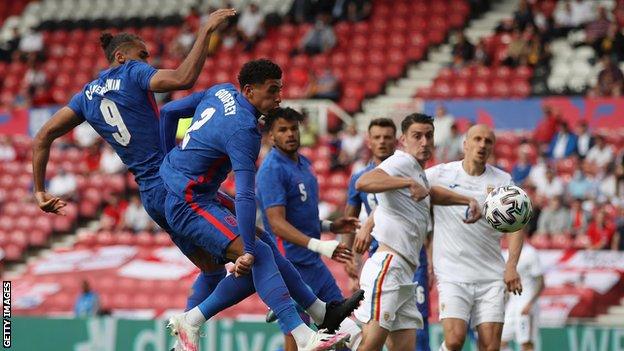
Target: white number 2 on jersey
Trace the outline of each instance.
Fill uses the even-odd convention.
[[[301,201],[304,202],[307,200],[307,191],[306,191],[304,183],[300,183],[298,184],[300,195],[301,193]]]
[[[184,149],[188,143],[190,139],[190,133],[199,129],[211,118],[216,111],[214,108],[210,107],[204,110],[201,114],[201,118],[195,122],[194,121],[193,125],[188,128],[183,139],[181,147]]]
[[[104,119],[106,123],[117,128],[118,131],[112,134],[113,138],[120,144],[123,146],[127,146],[130,142],[131,136],[127,128],[115,103],[109,99],[103,98],[100,104],[100,109]]]

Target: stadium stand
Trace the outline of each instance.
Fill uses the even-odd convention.
[[[586,27],[579,26],[566,32],[544,30],[540,17],[551,19],[563,8],[563,1],[533,2],[530,19],[523,30],[532,37],[523,39],[517,20],[523,13],[504,12],[507,19],[494,22],[498,29],[477,38],[472,35],[479,13],[471,13],[468,0],[402,1],[374,0],[370,17],[359,22],[341,21],[333,25],[338,44],[327,53],[290,55],[312,24],[285,23],[269,28],[265,36],[247,53],[241,43],[217,50],[207,61],[195,90],[234,79],[241,65],[251,58],[267,56],[279,63],[285,71],[285,98],[305,99],[312,74],[327,66],[342,85],[338,104],[364,126],[370,116],[405,110],[388,108],[407,101],[409,110],[421,99],[524,99],[553,94],[600,95],[594,90],[602,70],[596,48],[584,43]],[[196,270],[172,245],[166,233],[144,230],[134,233],[127,228],[100,228],[96,221],[105,210],[109,197],[127,198],[137,187],[129,174],[102,175],[97,164],[102,152],[97,142],[95,147],[78,146],[75,134],[54,147],[47,175],[51,180],[61,169],[76,176],[76,195],[65,217],[42,215],[31,200],[30,136],[11,135],[6,142],[15,150],[15,158],[0,162],[0,244],[7,262],[22,262],[33,249],[50,248],[53,239],[64,233],[73,233],[75,243],[33,258],[17,278],[15,314],[27,315],[70,315],[83,278],[100,294],[103,309],[120,316],[137,315],[154,318],[183,307]],[[565,185],[565,196],[582,165],[596,195],[582,195],[583,207],[575,213],[568,202],[563,205],[572,217],[569,232],[539,234],[538,217],[549,209],[552,200],[535,181],[523,183],[532,195],[537,214],[529,229],[532,235],[530,242],[539,249],[546,271],[546,289],[539,302],[542,322],[557,325],[571,319],[600,317],[613,323],[623,308],[612,305],[624,304],[624,258],[621,239],[618,251],[605,252],[613,237],[624,231],[619,190],[608,193],[602,188],[608,181],[622,178],[624,135],[620,130],[600,130],[612,152],[611,162],[615,168],[601,167],[574,156],[552,159],[545,155],[549,143],[557,137],[554,126],[540,144],[531,130],[498,132],[494,163],[511,173],[517,167],[522,149],[532,169],[552,168],[558,181]],[[136,1],[128,8],[123,0],[93,7],[91,2],[46,0],[37,2],[20,1],[0,4],[3,39],[9,40],[16,26],[23,35],[34,26],[42,28],[44,60],[40,64],[48,79],[51,103],[63,103],[107,63],[98,46],[98,36],[104,30],[134,32],[144,38],[163,68],[176,66],[180,58],[161,47],[169,47],[182,32],[181,23],[187,19],[196,1]],[[349,176],[368,156],[361,150],[358,161],[344,161],[339,145],[342,133],[322,133],[300,152],[311,159],[319,181],[321,198],[329,213],[343,210]],[[13,108],[29,64],[18,59],[0,63],[0,103],[6,108]],[[597,248],[588,228],[599,207],[605,210],[609,243]],[[265,313],[264,307],[255,296],[220,314],[220,318]],[[617,23],[617,31],[622,35],[622,1],[600,1]],[[263,13],[286,15],[291,2],[274,0],[261,3]],[[474,43],[473,58],[461,62],[456,30]],[[347,276],[339,264],[327,262],[342,288],[346,288]],[[432,321],[437,321],[437,291],[431,294]],[[516,46],[528,47],[519,57],[513,55]],[[415,68],[430,76],[418,76],[410,82]],[[217,6],[216,1],[203,1],[199,7]],[[189,92],[177,92],[171,98],[183,97]],[[385,98],[392,103],[372,106]],[[233,1],[241,9],[247,2]],[[570,119],[557,115],[557,123]],[[461,132],[467,126],[457,119]],[[535,179],[546,178],[536,171]],[[545,129],[538,125],[535,134]]]

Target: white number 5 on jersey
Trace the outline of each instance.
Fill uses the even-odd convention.
[[[301,196],[301,201],[304,202],[307,200],[307,191],[306,191],[304,183],[299,183],[298,185]]]
[[[112,134],[112,135],[116,142],[123,146],[127,146],[130,142],[131,136],[127,128],[115,103],[109,99],[103,98],[100,104],[100,109],[104,119],[106,123],[117,128],[118,131]]]
[[[190,140],[190,133],[199,129],[211,118],[216,111],[214,108],[210,107],[204,110],[201,114],[201,118],[192,124],[192,126],[188,128],[186,132],[181,145],[182,149],[184,149]]]

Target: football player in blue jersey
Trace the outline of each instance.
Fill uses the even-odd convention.
[[[261,211],[265,229],[283,245],[285,257],[296,267],[303,279],[320,299],[326,301],[339,301],[344,299],[335,279],[320,257],[322,255],[342,263],[351,262],[352,256],[350,248],[335,240],[320,240],[321,230],[339,233],[353,234],[359,225],[359,220],[354,217],[344,217],[331,222],[325,221],[325,228],[321,228],[318,208],[319,204],[319,186],[310,161],[298,152],[300,145],[299,124],[303,119],[303,115],[290,108],[278,108],[266,116],[264,126],[274,146],[262,162],[256,177],[256,198]],[[359,339],[359,329],[353,320],[346,318],[339,329],[352,335],[348,346],[356,350]],[[286,350],[296,350],[293,338],[286,337]]]
[[[52,142],[86,120],[115,150],[134,175],[138,184],[143,205],[148,213],[163,229],[170,232],[164,213],[164,202],[166,191],[158,172],[165,154],[175,141],[175,130],[178,121],[160,121],[153,93],[190,88],[197,80],[208,52],[208,43],[211,33],[222,23],[237,13],[232,9],[223,9],[213,12],[197,34],[197,40],[186,58],[177,69],[156,69],[146,63],[149,54],[143,41],[137,36],[124,33],[113,36],[106,33],[101,36],[101,45],[110,64],[110,68],[102,71],[97,79],[85,85],[82,91],[74,96],[68,104],[53,115],[37,134],[33,143],[33,170],[36,200],[43,211],[62,215],[66,201],[48,194],[45,190],[45,172]],[[208,259],[194,262],[202,271],[195,282],[193,290],[203,295],[208,294],[225,275],[223,266]],[[189,299],[189,304],[194,306],[193,295]]]
[[[160,170],[167,192],[165,203],[166,219],[172,229],[172,238],[184,254],[194,261],[208,255],[235,262],[234,273],[223,279],[212,294],[196,307],[187,312],[170,318],[170,326],[185,350],[197,350],[199,342],[199,329],[205,321],[221,310],[240,301],[256,291],[263,300],[277,314],[282,331],[293,336],[299,350],[325,350],[348,339],[348,333],[331,334],[358,305],[363,295],[359,292],[349,299],[333,305],[321,301],[302,280],[296,269],[280,253],[268,234],[255,231],[255,173],[261,138],[258,128],[258,118],[278,107],[281,101],[281,69],[271,61],[262,59],[245,63],[239,74],[240,93],[232,84],[220,84],[200,93],[195,93],[168,106],[168,114],[187,115],[189,110],[195,110],[192,123],[181,143],[166,156]],[[234,172],[236,187],[235,216],[216,199],[217,191],[230,171]],[[291,296],[319,325],[320,331],[316,333],[303,322],[291,300]]]
[[[368,127],[368,145],[372,154],[372,160],[366,167],[352,176],[349,183],[347,204],[344,216],[358,217],[363,204],[368,216],[378,203],[375,195],[356,190],[355,185],[358,179],[365,173],[375,168],[383,161],[394,153],[396,146],[396,126],[390,118],[379,118],[371,121]],[[414,280],[417,284],[416,295],[417,307],[423,318],[424,325],[423,329],[417,329],[416,351],[429,351],[429,331],[428,327],[429,305],[429,277],[433,276],[428,271],[427,251],[424,246],[420,253],[420,259],[421,264],[417,269],[414,275]],[[356,254],[353,260],[345,265],[346,270],[351,280],[351,286],[359,288],[358,282],[360,270],[360,256]],[[369,245],[369,257],[378,249],[378,242],[368,234],[363,240],[365,245]],[[343,240],[349,247],[353,247],[355,236],[344,236]],[[427,240],[425,246],[430,247]],[[361,231],[361,233],[368,233],[368,231]]]

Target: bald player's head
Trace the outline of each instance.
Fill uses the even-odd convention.
[[[493,131],[489,126],[482,124],[478,124],[473,126],[467,131],[463,146],[464,150],[465,160],[469,162],[485,165],[492,152],[495,141],[495,136]]]

